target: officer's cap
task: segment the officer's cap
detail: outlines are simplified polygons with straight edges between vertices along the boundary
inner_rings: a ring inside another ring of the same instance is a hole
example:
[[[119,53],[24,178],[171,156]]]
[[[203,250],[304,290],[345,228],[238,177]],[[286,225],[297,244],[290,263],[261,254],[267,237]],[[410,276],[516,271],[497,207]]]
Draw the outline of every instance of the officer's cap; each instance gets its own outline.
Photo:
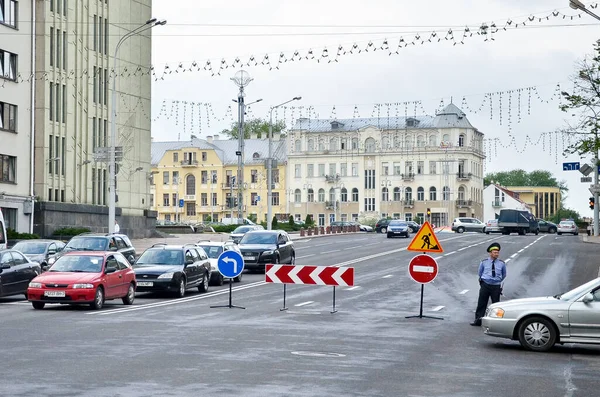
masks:
[[[496,243],[492,243],[487,249],[487,252],[492,252],[490,251],[496,250],[500,251],[501,247],[500,244],[495,242]]]

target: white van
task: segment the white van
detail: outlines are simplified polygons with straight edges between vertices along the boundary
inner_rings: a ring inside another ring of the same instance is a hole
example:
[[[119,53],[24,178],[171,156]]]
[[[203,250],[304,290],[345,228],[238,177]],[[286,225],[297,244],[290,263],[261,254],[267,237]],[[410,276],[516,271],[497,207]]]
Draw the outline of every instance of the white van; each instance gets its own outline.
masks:
[[[7,247],[7,237],[4,219],[1,208],[0,210],[0,250],[2,249],[6,249]]]
[[[244,219],[238,218],[223,218],[219,221],[223,224],[228,225],[255,225],[255,223],[251,220],[247,218],[242,218]]]

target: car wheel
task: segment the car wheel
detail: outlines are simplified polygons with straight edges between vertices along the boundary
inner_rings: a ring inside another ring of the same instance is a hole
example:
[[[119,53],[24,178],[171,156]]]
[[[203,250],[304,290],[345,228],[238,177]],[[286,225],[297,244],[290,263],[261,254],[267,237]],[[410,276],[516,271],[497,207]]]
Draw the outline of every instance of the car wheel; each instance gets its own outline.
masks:
[[[45,303],[43,302],[32,302],[32,305],[34,309],[39,310],[43,309],[45,307]]]
[[[90,307],[95,310],[100,310],[103,306],[105,300],[103,288],[99,286],[96,290],[94,301],[90,303]]]
[[[216,278],[214,285],[218,286],[222,286],[224,283],[224,277],[219,273]]]
[[[556,341],[557,333],[552,323],[547,319],[540,317],[532,317],[525,320],[519,327],[519,343],[525,348],[532,351],[545,352],[552,348]]]
[[[186,288],[186,280],[182,277],[179,282],[177,291],[175,293],[177,298],[182,298],[185,296]]]
[[[381,233],[387,233],[387,228],[386,227],[382,227],[381,229]]]
[[[122,300],[123,304],[127,305],[131,305],[134,303],[135,297],[135,288],[133,283],[132,282],[129,286],[128,291],[126,296],[122,298]]]
[[[291,260],[290,261],[290,265],[295,265],[295,254],[292,254]]]
[[[557,232],[557,235],[562,235],[562,233],[561,232]]]
[[[548,231],[548,233],[552,234],[556,233],[557,229],[556,231],[556,228],[550,228]]]
[[[534,234],[537,235],[539,234],[539,229],[536,229]]]
[[[464,227],[458,227],[456,231],[458,232],[456,233],[464,233],[465,229]]]
[[[205,273],[203,277],[202,282],[198,287],[199,292],[207,292],[209,288],[209,283],[210,277],[208,273]],[[221,285],[222,283],[222,277],[221,279]]]
[[[484,232],[488,235],[491,233],[488,231]]]
[[[235,282],[241,282],[242,280],[242,273],[241,273],[232,280]]]
[[[577,232],[573,234],[576,236],[578,236],[578,232]]]

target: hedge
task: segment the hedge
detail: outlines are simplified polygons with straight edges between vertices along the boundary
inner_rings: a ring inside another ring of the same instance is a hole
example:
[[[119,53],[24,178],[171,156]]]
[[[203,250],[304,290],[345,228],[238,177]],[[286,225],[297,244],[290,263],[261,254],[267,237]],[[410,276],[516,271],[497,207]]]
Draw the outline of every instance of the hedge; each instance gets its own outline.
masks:
[[[83,233],[87,233],[90,232],[90,228],[80,228],[66,227],[64,228],[56,229],[53,233],[54,236],[75,236]]]

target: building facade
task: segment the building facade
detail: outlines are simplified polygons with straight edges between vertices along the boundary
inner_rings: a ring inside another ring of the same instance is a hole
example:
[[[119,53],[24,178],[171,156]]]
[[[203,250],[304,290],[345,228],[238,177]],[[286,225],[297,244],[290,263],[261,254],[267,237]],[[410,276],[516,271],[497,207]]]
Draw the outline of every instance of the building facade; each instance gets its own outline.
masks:
[[[108,231],[108,155],[112,104],[110,96],[113,81],[116,81],[117,135],[117,146],[121,148],[122,158],[118,162],[116,211],[121,231],[128,233],[133,237],[144,237],[155,223],[148,201],[149,187],[147,180],[150,170],[150,112],[151,78],[148,72],[151,62],[151,31],[147,30],[126,40],[119,50],[117,68],[113,68],[113,54],[119,39],[151,18],[151,0],[122,1],[92,0],[75,1],[50,0],[36,2],[35,52],[36,56],[36,73],[35,104],[35,193],[37,202],[35,210],[35,230],[42,235],[48,235],[58,228],[70,226],[88,227],[94,231]]]
[[[35,81],[31,76],[34,69],[32,54],[34,45],[32,1],[0,0],[0,205],[6,221],[6,226],[19,232],[31,232],[33,223],[33,183],[32,166],[33,132],[32,128],[33,90]]]
[[[562,197],[560,189],[557,187],[510,186],[506,188],[516,193],[517,193],[519,198],[530,206],[532,214],[538,218],[543,219],[547,219],[555,215],[561,207],[561,203]]]
[[[498,219],[500,212],[500,210],[505,209],[526,210],[532,212],[532,208],[524,201],[519,198],[519,194],[499,185],[494,184],[490,184],[483,190],[483,197],[484,217],[481,221],[485,221],[493,219]]]
[[[239,218],[238,197],[242,194],[242,218],[253,218],[260,222],[266,221],[267,211],[267,170],[264,163],[268,156],[268,141],[260,139],[246,139],[244,147],[244,167],[242,184],[238,183],[238,140],[222,140],[216,135],[202,139],[174,142],[152,142],[151,201],[152,209],[156,211],[160,223],[187,223],[192,224],[211,221],[219,221],[225,218]],[[277,161],[277,166],[273,168],[273,182],[272,213],[280,220],[288,220],[286,189],[285,141],[274,135],[273,156]]]
[[[462,111],[452,103],[435,116],[376,118],[361,118],[338,120],[299,119],[288,135],[288,189],[292,191],[291,212],[296,219],[305,219],[309,214],[318,225],[327,225],[336,220],[350,220],[385,217],[422,221],[426,219],[437,225],[449,225],[454,217],[467,216],[483,218],[483,134],[471,125]]]

